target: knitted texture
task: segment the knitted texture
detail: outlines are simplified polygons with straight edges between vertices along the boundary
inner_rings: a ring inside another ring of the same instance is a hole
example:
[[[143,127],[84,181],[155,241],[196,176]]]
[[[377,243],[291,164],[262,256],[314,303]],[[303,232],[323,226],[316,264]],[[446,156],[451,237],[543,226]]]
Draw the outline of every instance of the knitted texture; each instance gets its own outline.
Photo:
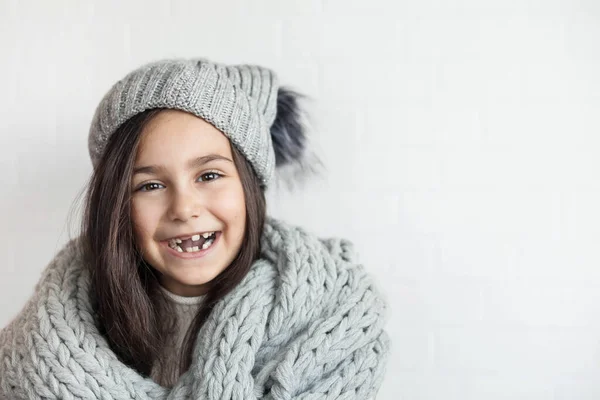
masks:
[[[77,239],[70,241],[56,256],[46,269],[36,287],[35,293],[20,313],[0,334],[0,395],[12,399],[240,399],[365,399],[374,397],[383,378],[389,344],[387,335],[383,329],[386,306],[362,266],[356,262],[351,243],[341,239],[320,239],[301,229],[274,219],[268,219],[262,239],[263,252],[242,282],[217,304],[199,333],[195,344],[192,365],[170,390],[141,375],[118,360],[97,328],[90,303],[90,277],[82,262]]]
[[[88,148],[93,166],[96,167],[111,135],[127,120],[137,114],[149,109],[158,108],[166,108],[182,110],[202,118],[224,133],[252,165],[264,186],[268,184],[274,172],[275,158],[270,129],[276,117],[277,107],[278,80],[274,72],[266,68],[253,65],[238,65],[232,66],[211,62],[205,59],[173,59],[156,61],[145,65],[131,72],[112,86],[102,99],[95,112],[88,137]]]

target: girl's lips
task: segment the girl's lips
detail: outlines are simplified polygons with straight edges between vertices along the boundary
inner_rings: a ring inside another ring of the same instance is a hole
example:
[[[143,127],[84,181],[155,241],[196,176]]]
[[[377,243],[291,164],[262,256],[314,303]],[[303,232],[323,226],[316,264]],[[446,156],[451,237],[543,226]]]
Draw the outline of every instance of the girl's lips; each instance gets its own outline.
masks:
[[[194,259],[203,257],[212,251],[218,243],[222,233],[223,232],[219,231],[215,233],[215,238],[212,244],[206,249],[201,250],[196,252],[186,252],[185,250],[182,252],[178,252],[177,250],[173,249],[169,246],[169,241],[160,242],[162,246],[166,249],[168,253],[179,258],[186,259]]]

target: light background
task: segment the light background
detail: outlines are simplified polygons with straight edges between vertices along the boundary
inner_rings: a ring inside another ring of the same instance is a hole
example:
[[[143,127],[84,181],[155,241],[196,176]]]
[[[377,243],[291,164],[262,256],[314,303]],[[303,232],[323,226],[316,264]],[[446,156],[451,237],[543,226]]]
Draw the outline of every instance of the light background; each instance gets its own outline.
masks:
[[[459,0],[455,1],[392,0],[114,1],[0,1],[0,218],[2,222],[0,327],[5,325],[30,296],[43,268],[68,238],[67,214],[92,170],[86,149],[88,127],[97,102],[113,83],[141,63],[164,57],[207,57],[219,62],[263,64],[277,70],[283,82],[309,95],[313,143],[328,172],[293,193],[281,187],[269,192],[269,212],[325,236],[342,235],[355,241],[365,267],[376,277],[391,306],[387,329],[392,339],[392,353],[379,399],[429,400],[536,399],[571,400],[600,398],[600,215],[599,152],[600,104],[600,1]]]

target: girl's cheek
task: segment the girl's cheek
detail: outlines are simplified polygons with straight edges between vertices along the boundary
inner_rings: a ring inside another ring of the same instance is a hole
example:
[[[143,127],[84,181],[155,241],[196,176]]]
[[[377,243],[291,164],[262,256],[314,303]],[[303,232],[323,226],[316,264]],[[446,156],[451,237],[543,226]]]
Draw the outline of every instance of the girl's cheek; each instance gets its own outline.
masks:
[[[135,205],[137,204],[132,203],[131,210],[131,218],[134,228],[136,232],[139,228],[139,223],[141,219],[140,216],[140,210],[138,206]]]
[[[155,214],[160,206],[161,205],[151,199],[134,199],[131,203],[132,216],[139,220],[144,219],[153,214]]]
[[[245,202],[244,197],[243,190],[241,182],[235,185],[231,185],[224,187],[220,190],[210,196],[214,201],[213,203],[213,207],[217,207],[223,211],[234,212],[239,212],[240,209],[245,212]]]
[[[132,201],[131,208],[131,221],[132,219],[134,233],[138,239],[141,237],[143,232],[147,232],[153,223],[153,215],[154,213],[152,209],[149,205],[139,201]]]

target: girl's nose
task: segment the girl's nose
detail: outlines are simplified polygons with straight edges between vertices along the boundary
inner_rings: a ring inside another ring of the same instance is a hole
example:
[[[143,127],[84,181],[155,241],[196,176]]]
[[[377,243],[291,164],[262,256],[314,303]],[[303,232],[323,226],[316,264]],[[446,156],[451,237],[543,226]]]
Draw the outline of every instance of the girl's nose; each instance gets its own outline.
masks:
[[[175,220],[186,221],[191,218],[199,216],[202,208],[201,200],[197,192],[193,193],[190,191],[179,191],[174,193],[172,197],[169,209],[169,216],[171,220]]]

